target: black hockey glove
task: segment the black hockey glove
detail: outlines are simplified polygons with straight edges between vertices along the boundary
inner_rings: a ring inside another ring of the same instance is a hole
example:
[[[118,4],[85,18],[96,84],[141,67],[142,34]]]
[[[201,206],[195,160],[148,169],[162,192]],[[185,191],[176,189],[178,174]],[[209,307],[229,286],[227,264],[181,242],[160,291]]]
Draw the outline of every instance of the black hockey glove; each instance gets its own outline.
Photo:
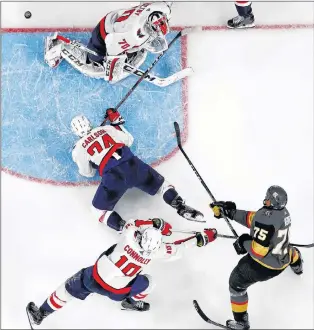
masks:
[[[238,255],[246,254],[247,252],[243,245],[245,241],[252,240],[252,238],[249,234],[245,233],[246,234],[242,234],[233,244],[234,247]]]
[[[218,219],[223,217],[223,213],[226,217],[227,217],[232,220],[236,211],[236,204],[233,202],[229,201],[223,202],[225,201],[217,201],[219,202],[214,202],[210,204],[210,206],[212,209],[214,213],[214,217]]]

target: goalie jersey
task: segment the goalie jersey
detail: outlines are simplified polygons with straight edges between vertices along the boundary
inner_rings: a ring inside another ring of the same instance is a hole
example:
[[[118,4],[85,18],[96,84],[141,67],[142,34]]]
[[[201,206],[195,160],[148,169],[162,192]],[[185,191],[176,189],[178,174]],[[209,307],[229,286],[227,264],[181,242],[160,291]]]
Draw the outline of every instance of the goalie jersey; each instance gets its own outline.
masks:
[[[165,2],[158,2],[152,3],[148,2],[129,9],[123,9],[110,12],[102,19],[94,30],[92,36],[94,45],[99,44],[99,48],[103,48],[100,46],[105,44],[107,55],[111,56],[118,55],[128,52],[138,51],[149,41],[150,37],[144,30],[144,25],[146,22],[149,15],[153,12],[163,12],[169,19],[171,10]]]

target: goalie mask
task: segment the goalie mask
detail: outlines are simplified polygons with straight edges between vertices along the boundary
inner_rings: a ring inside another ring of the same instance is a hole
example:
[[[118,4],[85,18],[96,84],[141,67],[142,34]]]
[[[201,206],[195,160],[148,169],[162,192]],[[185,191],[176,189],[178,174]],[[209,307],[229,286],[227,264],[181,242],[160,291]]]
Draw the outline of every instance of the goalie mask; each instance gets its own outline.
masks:
[[[161,245],[162,241],[162,236],[161,231],[153,227],[148,227],[150,228],[145,229],[142,233],[138,235],[138,242],[140,247],[142,251],[141,252],[143,256],[144,257],[148,257],[153,253],[157,252],[159,249]]]
[[[167,16],[164,13],[155,11],[157,12],[155,12],[151,13],[148,17],[147,21],[144,27],[144,30],[145,28],[147,34],[154,37],[161,34],[165,36],[169,31],[169,27],[168,20]]]
[[[154,12],[150,14],[144,26],[144,31],[150,36],[148,40],[144,45],[144,48],[148,51],[154,53],[159,53],[164,51],[168,48],[168,44],[165,38],[166,34],[169,32],[169,28],[168,19],[166,15],[161,12]]]
[[[73,133],[81,138],[86,135],[92,130],[92,126],[89,120],[83,115],[79,115],[79,116],[74,117],[71,122],[71,128]]]

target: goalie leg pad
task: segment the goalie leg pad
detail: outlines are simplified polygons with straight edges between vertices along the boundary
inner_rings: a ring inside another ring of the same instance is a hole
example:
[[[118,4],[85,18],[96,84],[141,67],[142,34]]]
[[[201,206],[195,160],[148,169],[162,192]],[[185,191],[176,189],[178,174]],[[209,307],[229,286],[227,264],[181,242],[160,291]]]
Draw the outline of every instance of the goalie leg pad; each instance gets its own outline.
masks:
[[[115,83],[124,79],[129,75],[129,73],[124,71],[123,69],[127,59],[127,55],[122,55],[118,56],[108,56],[106,57],[105,70],[105,74],[104,79],[110,83],[114,84]]]
[[[54,33],[54,35],[45,38],[45,42],[44,59],[48,66],[52,68],[55,68],[61,63],[62,59],[61,53],[62,47],[63,46],[62,41],[61,41],[57,39],[58,33]]]
[[[84,50],[72,44],[63,44],[61,52],[62,57],[77,70],[83,74],[89,77],[93,78],[100,79],[105,77],[105,71],[104,66],[98,63],[94,62],[88,63],[87,58],[87,52]]]

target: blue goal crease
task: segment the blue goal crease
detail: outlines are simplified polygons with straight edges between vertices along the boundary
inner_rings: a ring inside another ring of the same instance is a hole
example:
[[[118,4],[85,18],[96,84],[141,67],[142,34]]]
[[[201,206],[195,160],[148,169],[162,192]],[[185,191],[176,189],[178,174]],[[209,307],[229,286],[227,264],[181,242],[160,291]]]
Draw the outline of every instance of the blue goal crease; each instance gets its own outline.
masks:
[[[77,141],[70,129],[70,121],[75,115],[82,114],[88,117],[95,126],[101,123],[106,108],[115,106],[139,78],[131,76],[119,83],[111,85],[102,80],[91,79],[79,73],[64,61],[55,69],[49,68],[43,61],[44,39],[50,33],[3,33],[2,38],[1,104],[2,110],[2,167],[23,175],[43,180],[76,183],[91,181],[99,181],[99,177],[88,179],[79,175],[71,156],[72,145]],[[166,156],[174,150],[176,143],[173,132],[173,120],[183,124],[184,109],[182,94],[183,83],[180,81],[163,89],[143,81],[119,110],[126,120],[126,127],[134,136],[135,140],[132,151],[147,163],[151,164]],[[178,39],[151,72],[161,77],[167,76],[182,69],[181,56],[181,43]],[[90,32],[77,32],[75,33],[66,33],[65,36],[87,44]],[[157,55],[150,54],[141,69],[146,69]],[[169,39],[173,38],[176,33],[170,33]]]

